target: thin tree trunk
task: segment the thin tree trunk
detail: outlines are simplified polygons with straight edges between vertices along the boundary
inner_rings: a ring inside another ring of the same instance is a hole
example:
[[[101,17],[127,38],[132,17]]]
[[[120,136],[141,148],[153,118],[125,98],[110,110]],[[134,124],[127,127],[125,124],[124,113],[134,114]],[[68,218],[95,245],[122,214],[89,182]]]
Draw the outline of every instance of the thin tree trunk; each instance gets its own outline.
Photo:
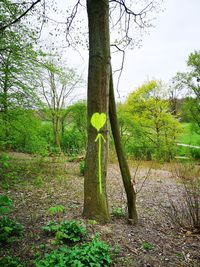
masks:
[[[59,120],[55,115],[53,118],[53,125],[54,141],[55,145],[58,149],[59,151],[57,152],[61,152],[61,147],[59,137]]]
[[[118,159],[122,177],[124,186],[125,188],[127,198],[128,212],[128,217],[131,221],[133,224],[137,224],[138,220],[138,217],[136,207],[136,193],[134,189],[128,165],[126,160],[124,151],[121,142],[119,127],[117,119],[117,115],[116,108],[114,93],[113,83],[112,72],[111,74],[110,81],[109,110],[109,114],[111,127],[115,145],[115,147]]]
[[[87,0],[87,6],[89,29],[89,60],[88,83],[88,117],[88,139],[85,166],[84,195],[84,208],[83,215],[87,218],[94,219],[102,222],[106,222],[110,220],[106,191],[107,158],[108,158],[108,140],[107,121],[101,133],[107,142],[102,141],[101,150],[102,188],[99,177],[98,152],[98,142],[95,142],[97,131],[91,124],[91,117],[95,112],[104,113],[108,116],[109,87],[110,71],[110,51],[109,28],[109,0]]]
[[[10,132],[8,110],[8,105],[9,107],[8,100],[8,82],[9,76],[8,78],[9,73],[8,64],[6,61],[5,71],[4,69],[5,77],[3,89],[3,96],[2,100],[3,108],[3,119],[5,128],[4,129],[6,145],[6,148],[9,148],[9,144],[8,146],[7,141],[9,140]],[[8,59],[7,60],[8,62]]]

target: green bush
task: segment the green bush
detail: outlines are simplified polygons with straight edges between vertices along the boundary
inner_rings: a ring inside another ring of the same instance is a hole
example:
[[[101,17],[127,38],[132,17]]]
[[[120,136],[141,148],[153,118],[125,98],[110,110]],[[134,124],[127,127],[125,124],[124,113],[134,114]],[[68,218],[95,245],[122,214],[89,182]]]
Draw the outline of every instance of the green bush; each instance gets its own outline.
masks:
[[[85,148],[85,139],[84,135],[75,129],[74,128],[70,128],[66,130],[62,140],[62,147],[64,151],[65,152],[69,155],[77,155],[81,153]]]
[[[70,248],[63,247],[57,250],[55,250],[51,253],[49,254],[45,254],[45,255],[44,259],[40,259],[36,260],[35,266],[38,267],[53,267],[57,266],[62,267],[87,267],[91,266],[98,267],[109,267],[112,262],[110,255],[111,248],[105,243],[101,241],[96,237],[90,242],[81,245]]]
[[[13,207],[13,203],[11,199],[5,195],[0,195],[0,215],[3,215],[11,212],[11,210]]]
[[[24,228],[20,223],[7,217],[8,216],[2,216],[4,217],[0,218],[0,244],[7,243],[11,243],[15,241],[22,235]]]
[[[49,234],[55,236],[56,239],[62,242],[69,242],[69,241],[73,242],[77,242],[81,240],[87,233],[86,228],[78,221],[64,221],[60,223],[55,222],[51,222],[49,223],[45,226],[43,228],[44,231]]]
[[[14,258],[9,256],[7,256],[0,259],[0,266],[5,267],[23,267],[23,265],[21,264],[19,259],[18,258]]]
[[[123,217],[125,214],[124,210],[122,208],[118,207],[113,207],[112,210],[112,215],[118,217]]]
[[[46,127],[39,118],[39,115],[35,111],[29,110],[16,109],[16,110],[9,111],[9,134],[6,135],[6,129],[0,130],[0,146],[2,142],[2,148],[7,149],[13,149],[20,152],[43,154],[48,150],[49,143],[48,136],[51,131],[47,130]],[[47,132],[49,132],[48,134],[47,136]]]

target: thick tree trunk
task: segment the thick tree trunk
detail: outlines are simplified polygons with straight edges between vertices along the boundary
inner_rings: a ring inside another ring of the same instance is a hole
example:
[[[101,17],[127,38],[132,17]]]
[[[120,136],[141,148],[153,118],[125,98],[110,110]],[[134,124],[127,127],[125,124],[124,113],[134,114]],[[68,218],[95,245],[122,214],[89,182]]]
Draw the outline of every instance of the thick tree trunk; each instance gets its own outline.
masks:
[[[106,141],[106,143],[102,141],[101,158],[102,166],[102,191],[99,177],[98,154],[98,142],[95,142],[97,131],[91,124],[91,117],[95,112],[104,113],[108,116],[109,87],[110,71],[110,51],[109,28],[109,0],[87,0],[87,6],[89,29],[89,61],[88,84],[88,140],[85,166],[84,197],[84,208],[83,215],[87,218],[94,219],[102,222],[106,222],[110,220],[106,191],[106,184],[107,164],[108,144],[107,121],[101,132]]]
[[[138,217],[136,207],[136,193],[134,189],[133,184],[131,180],[131,177],[128,165],[126,160],[124,151],[121,142],[119,127],[117,119],[117,115],[116,108],[114,93],[112,74],[111,72],[110,84],[109,109],[109,114],[111,127],[115,145],[117,155],[121,172],[122,177],[127,197],[128,211],[128,216],[131,221],[133,224],[137,224],[138,220]]]

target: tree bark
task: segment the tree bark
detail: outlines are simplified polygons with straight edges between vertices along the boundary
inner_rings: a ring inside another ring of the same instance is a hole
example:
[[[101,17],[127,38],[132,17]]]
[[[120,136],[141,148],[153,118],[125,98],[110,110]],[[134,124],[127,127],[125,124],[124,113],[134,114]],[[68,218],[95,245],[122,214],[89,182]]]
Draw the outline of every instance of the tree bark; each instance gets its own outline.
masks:
[[[53,115],[52,122],[53,126],[54,142],[54,143],[57,148],[59,153],[61,152],[61,146],[59,136],[59,117],[58,119],[57,115]]]
[[[108,159],[108,140],[107,121],[101,132],[106,141],[107,142],[102,142],[101,156],[102,168],[102,191],[101,193],[98,171],[98,142],[95,142],[97,131],[91,124],[91,117],[95,112],[104,113],[108,116],[109,89],[110,69],[110,50],[109,27],[109,0],[87,0],[87,7],[89,30],[89,59],[88,82],[88,105],[87,109],[88,115],[88,140],[85,165],[84,196],[84,208],[83,215],[88,218],[103,222],[108,222],[110,219],[106,191],[107,157]]]
[[[138,216],[136,208],[136,193],[134,189],[133,184],[131,180],[131,176],[128,165],[126,160],[124,151],[121,142],[119,127],[117,117],[116,106],[115,102],[114,91],[112,73],[111,74],[110,81],[109,110],[109,115],[112,132],[114,140],[115,146],[116,151],[121,172],[122,177],[124,186],[126,192],[128,209],[128,217],[131,221],[131,223],[136,224],[138,223]]]

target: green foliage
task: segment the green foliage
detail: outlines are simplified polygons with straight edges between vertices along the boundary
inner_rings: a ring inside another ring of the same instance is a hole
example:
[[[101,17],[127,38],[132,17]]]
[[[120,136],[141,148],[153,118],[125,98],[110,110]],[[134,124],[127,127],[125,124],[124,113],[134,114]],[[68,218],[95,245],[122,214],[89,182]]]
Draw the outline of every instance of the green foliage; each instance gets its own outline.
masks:
[[[200,75],[200,51],[195,51],[189,55],[187,61],[188,71],[182,73],[178,72],[174,78],[174,86],[178,87],[180,91],[186,92],[187,96],[184,100],[184,104],[182,110],[182,112],[186,118],[187,119],[194,124],[198,134],[200,130]]]
[[[73,128],[67,128],[64,133],[62,140],[62,143],[63,151],[67,153],[67,155],[77,155],[81,153],[84,150],[85,146],[85,139],[82,133],[77,130]]]
[[[64,221],[60,223],[55,222],[51,222],[44,226],[43,229],[46,233],[53,235],[58,240],[62,242],[69,242],[69,241],[73,242],[77,242],[81,240],[82,238],[86,236],[87,232],[85,227],[78,221]]]
[[[141,246],[143,249],[147,250],[151,250],[153,247],[153,245],[147,242],[143,242]]]
[[[47,153],[50,140],[49,136],[46,135],[52,132],[48,129],[47,129],[46,125],[43,125],[36,112],[29,110],[16,109],[8,112],[9,116],[9,123],[10,127],[9,134],[6,138],[5,135],[5,131],[0,131],[0,140],[3,148],[7,148],[4,146],[3,140],[7,140],[6,146],[9,144],[9,148],[21,152],[40,154],[42,155]],[[0,127],[1,125],[1,119],[0,121]],[[3,120],[2,122],[3,126],[4,124]]]
[[[97,224],[97,221],[95,220],[90,220],[92,219],[88,220],[88,224],[93,225]]]
[[[64,118],[64,122],[67,126],[66,128],[65,126],[62,136],[62,145],[63,151],[64,151],[69,155],[76,155],[81,153],[85,151],[86,145],[87,134],[86,133],[87,129],[86,124],[87,126],[86,106],[86,102],[82,101],[83,102],[78,102],[68,107],[65,112],[66,116]]]
[[[57,215],[55,214],[63,213],[65,211],[65,207],[62,205],[55,205],[57,206],[53,206],[48,209],[48,213],[52,215]]]
[[[160,93],[162,85],[155,81],[151,81],[143,85],[129,95],[126,103],[119,106],[119,120],[122,138],[126,151],[130,155],[136,157],[134,158],[151,160],[152,159],[169,161],[176,154],[176,142],[181,130],[180,124],[176,118],[170,114],[169,109],[168,102],[161,97]]]
[[[19,259],[18,258],[14,258],[9,256],[7,256],[0,259],[0,266],[5,267],[23,267],[23,266]]]
[[[101,267],[107,267],[111,265],[112,261],[110,256],[110,252],[111,248],[105,243],[101,241],[96,237],[90,242],[83,244],[80,246],[76,246],[72,248],[69,248],[63,247],[57,250],[55,250],[51,253],[45,255],[44,259],[42,259],[36,260],[36,267],[52,267],[56,266],[63,267],[69,266],[67,267],[86,267],[90,266]]]
[[[117,217],[123,217],[125,214],[124,210],[120,207],[113,207],[112,210],[112,215],[116,216]]]
[[[2,171],[9,168],[10,166],[9,159],[10,159],[8,155],[9,154],[4,153],[2,154],[0,154],[0,170],[2,170]]]
[[[181,156],[185,156],[189,158],[192,158],[196,160],[200,158],[200,150],[198,147],[198,146],[200,147],[200,136],[197,132],[195,125],[192,123],[182,123],[183,133],[182,135],[179,143],[184,144],[195,146],[197,146],[197,148],[193,147],[189,147],[179,146],[178,149],[178,154]]]
[[[2,215],[10,213],[12,208],[13,208],[13,203],[12,201],[8,196],[4,195],[0,195],[0,215]]]
[[[4,216],[0,218],[0,243],[3,244],[7,243],[11,243],[15,241],[22,235],[24,228],[21,224],[16,221],[9,218],[5,216]]]
[[[80,161],[79,166],[80,174],[83,175],[84,175],[85,171],[85,162],[84,161]]]
[[[58,222],[52,222],[54,221],[50,222],[46,225],[41,228],[48,234],[55,234],[57,231],[59,227],[59,226]]]

